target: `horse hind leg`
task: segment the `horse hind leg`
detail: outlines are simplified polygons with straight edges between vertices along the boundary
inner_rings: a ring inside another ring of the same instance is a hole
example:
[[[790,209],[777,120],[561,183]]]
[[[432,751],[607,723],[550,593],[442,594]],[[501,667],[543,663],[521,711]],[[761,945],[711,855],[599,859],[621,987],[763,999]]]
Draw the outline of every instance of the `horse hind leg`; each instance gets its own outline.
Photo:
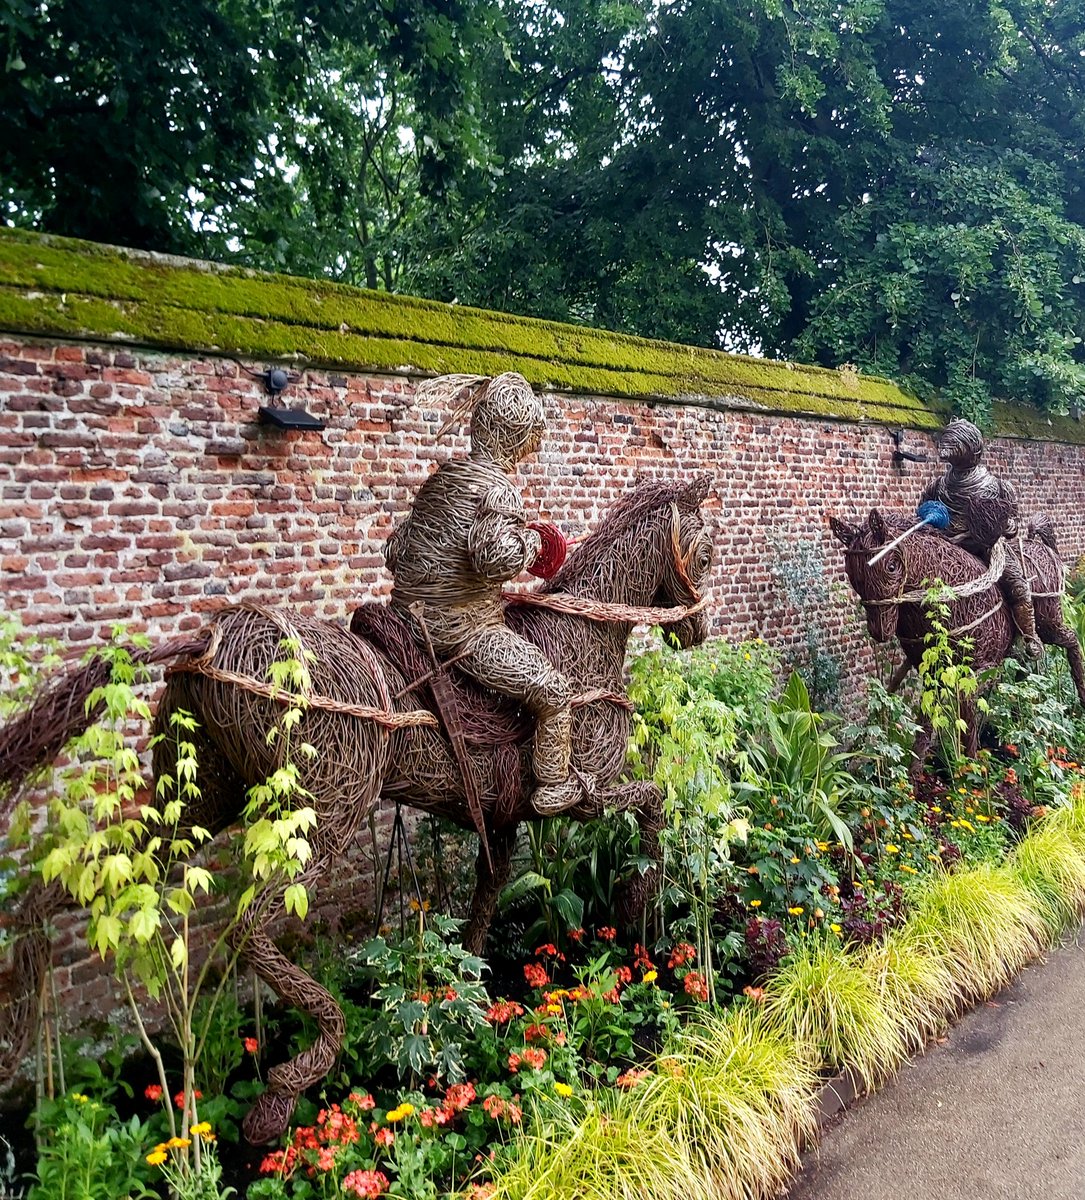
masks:
[[[1066,654],[1079,702],[1085,707],[1085,662],[1079,640],[1075,632],[1064,622],[1060,609],[1055,619],[1045,620],[1038,622],[1040,635],[1045,643],[1062,648]]]
[[[491,862],[487,862],[486,857],[481,847],[476,862],[476,882],[471,901],[462,944],[470,953],[478,955],[483,952],[500,895],[509,879],[518,826],[511,825],[489,834]]]

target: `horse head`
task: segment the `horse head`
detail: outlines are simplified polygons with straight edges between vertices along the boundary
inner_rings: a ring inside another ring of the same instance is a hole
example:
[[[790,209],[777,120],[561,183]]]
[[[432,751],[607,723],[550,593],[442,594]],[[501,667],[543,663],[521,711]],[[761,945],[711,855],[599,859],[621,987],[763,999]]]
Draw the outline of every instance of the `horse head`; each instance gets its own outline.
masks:
[[[868,630],[873,640],[880,643],[888,641],[896,634],[899,608],[896,602],[907,586],[907,569],[903,545],[890,550],[873,565],[870,560],[876,552],[901,531],[892,528],[878,509],[872,509],[864,526],[856,526],[835,517],[829,518],[832,531],[845,548],[845,568],[849,581],[864,606]],[[891,515],[890,522],[896,525],[896,521]]]
[[[600,527],[573,551],[559,573],[543,589],[643,607],[696,609],[679,619],[661,627],[685,649],[703,642],[708,634],[708,622],[701,604],[704,585],[712,566],[714,545],[711,530],[702,510],[710,488],[711,476],[703,473],[689,482],[646,478],[608,512]]]

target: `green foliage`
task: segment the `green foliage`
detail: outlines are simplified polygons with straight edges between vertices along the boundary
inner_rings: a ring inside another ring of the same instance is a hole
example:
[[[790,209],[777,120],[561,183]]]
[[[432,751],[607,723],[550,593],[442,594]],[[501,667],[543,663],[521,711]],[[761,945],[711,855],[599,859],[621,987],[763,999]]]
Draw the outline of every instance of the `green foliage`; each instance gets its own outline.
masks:
[[[125,1196],[137,1200],[158,1195],[150,1186],[152,1173],[144,1158],[147,1133],[137,1116],[122,1122],[112,1106],[77,1091],[53,1100],[43,1100],[35,1118],[39,1146],[37,1168],[26,1200],[116,1200]]]
[[[833,753],[838,743],[826,727],[826,718],[813,709],[807,688],[798,672],[793,672],[782,695],[770,704],[765,714],[764,733],[749,740],[737,757],[743,765],[743,778],[738,790],[750,805],[756,820],[761,821],[779,807],[789,820],[793,815],[810,822],[820,839],[838,841],[850,849],[852,842],[851,833],[838,812],[847,777],[846,765],[850,755],[841,752]]]
[[[932,629],[925,637],[925,647],[919,667],[921,685],[920,708],[953,768],[964,758],[964,738],[969,727],[962,708],[966,702],[973,701],[979,711],[986,711],[986,701],[978,696],[979,682],[968,661],[971,644],[970,638],[961,640],[962,654],[959,658],[946,625],[951,611],[944,599],[945,588],[937,581],[928,592],[923,605]]]
[[[443,916],[419,912],[415,932],[404,941],[390,943],[381,936],[362,945],[349,970],[353,983],[364,985],[372,997],[366,1007],[356,1011],[347,1054],[347,1077],[364,1075],[386,1063],[391,1066],[405,1086],[413,1087],[428,1076],[455,1083],[465,1079],[470,1042],[485,1028],[484,1004],[489,1000],[481,979],[485,964],[450,939],[459,924]]]

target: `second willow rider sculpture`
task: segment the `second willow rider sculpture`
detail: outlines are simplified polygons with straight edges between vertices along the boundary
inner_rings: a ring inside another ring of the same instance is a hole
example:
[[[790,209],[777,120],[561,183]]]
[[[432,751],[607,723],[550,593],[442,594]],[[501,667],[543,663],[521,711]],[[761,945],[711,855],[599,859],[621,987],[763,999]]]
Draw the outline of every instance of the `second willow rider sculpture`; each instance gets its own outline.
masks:
[[[939,459],[949,465],[946,472],[931,482],[923,492],[922,501],[938,501],[947,507],[951,519],[943,534],[989,564],[994,545],[1003,537],[1006,552],[1001,584],[1029,656],[1038,657],[1042,652],[1042,645],[1037,635],[1032,597],[1027,575],[1023,567],[1019,509],[1016,493],[1012,485],[992,474],[981,461],[984,447],[980,430],[968,420],[954,419],[946,427],[939,442]]]
[[[502,586],[536,563],[543,546],[540,531],[528,523],[522,498],[507,477],[519,463],[538,450],[545,428],[544,405],[521,375],[510,371],[495,377],[447,376],[419,388],[419,398],[448,400],[457,405],[442,432],[463,415],[470,414],[470,453],[443,463],[421,486],[408,517],[393,532],[386,547],[386,560],[394,580],[391,602],[418,638],[442,660],[455,660],[457,668],[488,688],[521,701],[536,720],[531,764],[536,783],[530,799],[540,816],[561,812],[579,803],[594,790],[592,776],[570,775],[571,711],[572,688],[538,647],[506,626]]]

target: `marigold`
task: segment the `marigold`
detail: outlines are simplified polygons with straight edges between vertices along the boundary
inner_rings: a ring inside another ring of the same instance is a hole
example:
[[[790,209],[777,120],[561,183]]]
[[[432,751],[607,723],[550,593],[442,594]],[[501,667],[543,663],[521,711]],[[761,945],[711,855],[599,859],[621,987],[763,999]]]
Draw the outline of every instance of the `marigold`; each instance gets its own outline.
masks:
[[[642,982],[645,984],[650,984],[656,981],[658,977],[658,972],[653,969],[645,972],[642,978]]]
[[[151,1165],[162,1165],[167,1159],[168,1155],[164,1149],[156,1149],[146,1156],[147,1163]]]
[[[559,1096],[566,1099],[571,1097],[575,1090],[569,1085],[563,1082],[557,1081],[554,1084],[554,1090]]]

